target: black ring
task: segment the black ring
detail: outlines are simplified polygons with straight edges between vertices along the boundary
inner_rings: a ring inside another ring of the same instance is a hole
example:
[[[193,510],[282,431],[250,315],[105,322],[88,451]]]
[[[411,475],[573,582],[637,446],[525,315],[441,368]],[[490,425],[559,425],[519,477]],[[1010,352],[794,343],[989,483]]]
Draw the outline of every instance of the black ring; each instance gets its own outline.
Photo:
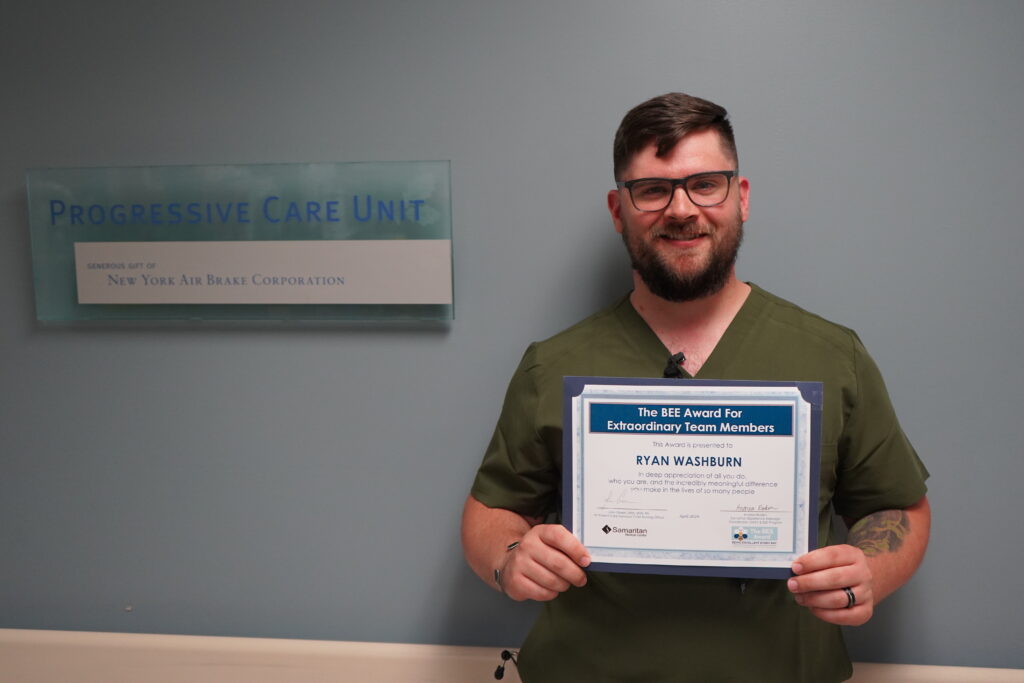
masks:
[[[848,600],[848,604],[846,605],[846,609],[852,608],[856,603],[856,597],[851,587],[844,587],[842,590],[845,592]]]

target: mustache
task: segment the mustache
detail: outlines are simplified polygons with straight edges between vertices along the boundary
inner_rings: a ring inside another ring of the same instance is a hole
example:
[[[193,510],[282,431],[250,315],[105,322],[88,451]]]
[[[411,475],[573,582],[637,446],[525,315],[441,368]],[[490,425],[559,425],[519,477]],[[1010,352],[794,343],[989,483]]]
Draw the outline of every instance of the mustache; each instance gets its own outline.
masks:
[[[687,240],[706,235],[714,234],[714,230],[711,226],[694,223],[687,224],[674,224],[666,225],[654,231],[653,236],[657,238],[665,238],[677,240]]]

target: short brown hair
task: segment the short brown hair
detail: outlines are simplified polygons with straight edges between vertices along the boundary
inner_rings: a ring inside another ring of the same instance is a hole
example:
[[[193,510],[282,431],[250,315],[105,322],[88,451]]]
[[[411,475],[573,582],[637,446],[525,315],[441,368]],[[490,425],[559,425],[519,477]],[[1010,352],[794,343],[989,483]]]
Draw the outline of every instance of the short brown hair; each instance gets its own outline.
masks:
[[[738,161],[733,130],[726,109],[709,101],[683,93],[673,92],[652,98],[636,106],[625,115],[615,135],[613,146],[614,179],[619,180],[633,156],[652,142],[657,145],[657,156],[662,157],[668,154],[682,138],[691,133],[706,128],[716,130],[719,134],[725,151]]]

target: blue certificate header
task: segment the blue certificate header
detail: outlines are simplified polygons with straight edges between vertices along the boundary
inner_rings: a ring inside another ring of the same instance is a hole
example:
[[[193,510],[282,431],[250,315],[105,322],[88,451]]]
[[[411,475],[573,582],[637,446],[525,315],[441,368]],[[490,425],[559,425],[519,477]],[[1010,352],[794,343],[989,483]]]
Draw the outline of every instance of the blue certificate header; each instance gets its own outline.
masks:
[[[635,433],[709,435],[791,436],[793,432],[793,407],[788,405],[683,404],[655,404],[592,403],[590,407],[590,433]]]

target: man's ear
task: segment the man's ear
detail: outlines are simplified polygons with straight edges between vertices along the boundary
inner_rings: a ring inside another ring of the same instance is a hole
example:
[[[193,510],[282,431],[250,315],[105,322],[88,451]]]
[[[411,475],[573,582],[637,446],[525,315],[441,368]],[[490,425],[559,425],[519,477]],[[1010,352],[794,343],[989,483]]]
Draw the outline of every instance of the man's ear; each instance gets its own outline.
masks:
[[[607,197],[608,209],[612,219],[616,232],[621,235],[623,231],[621,217],[621,196],[619,190],[615,189],[609,191]]]
[[[750,184],[748,178],[740,176],[738,180],[738,183],[740,195],[741,219],[744,223],[748,220],[749,210],[749,200]]]

